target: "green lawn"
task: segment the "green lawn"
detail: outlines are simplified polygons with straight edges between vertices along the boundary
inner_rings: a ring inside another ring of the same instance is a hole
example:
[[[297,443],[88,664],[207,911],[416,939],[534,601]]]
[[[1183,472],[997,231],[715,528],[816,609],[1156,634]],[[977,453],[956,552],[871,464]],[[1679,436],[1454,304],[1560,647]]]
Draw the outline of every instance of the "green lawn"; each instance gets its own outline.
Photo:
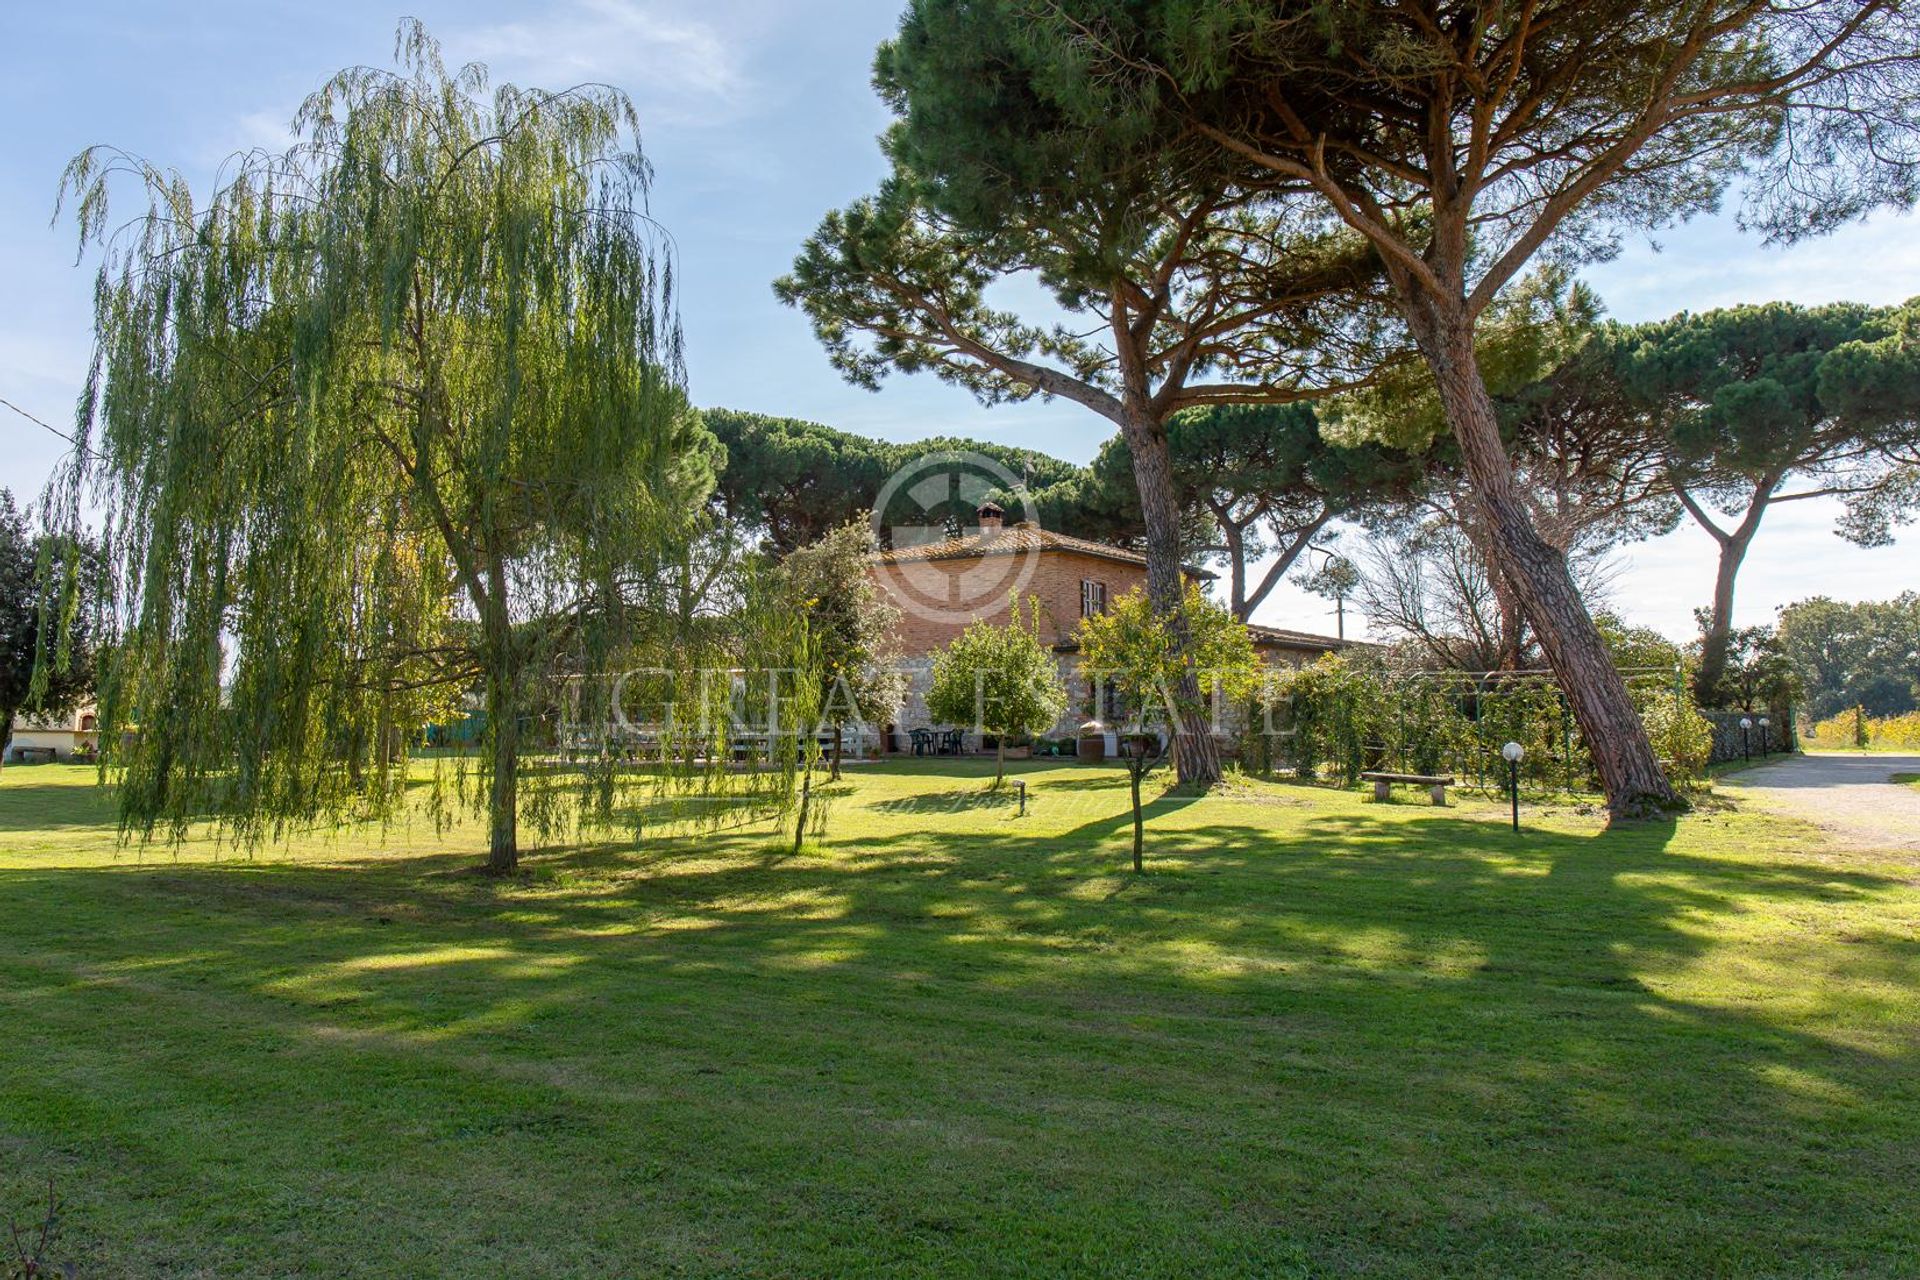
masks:
[[[1242,784],[1230,795],[1154,805],[1148,876],[1127,875],[1123,774],[1035,763],[1030,817],[981,796],[978,766],[932,762],[864,769],[835,801],[826,843],[788,859],[765,832],[539,854],[514,884],[474,877],[478,835],[313,842],[252,862],[210,847],[120,852],[85,772],[48,767],[0,772],[0,1189],[22,1217],[49,1174],[68,1198],[67,1249],[87,1277],[849,1275],[1896,1276],[1920,1267],[1920,863],[1824,854],[1810,831],[1719,808],[1673,823],[1599,836],[1594,816],[1534,813],[1516,838],[1491,799],[1444,812],[1313,789]]]

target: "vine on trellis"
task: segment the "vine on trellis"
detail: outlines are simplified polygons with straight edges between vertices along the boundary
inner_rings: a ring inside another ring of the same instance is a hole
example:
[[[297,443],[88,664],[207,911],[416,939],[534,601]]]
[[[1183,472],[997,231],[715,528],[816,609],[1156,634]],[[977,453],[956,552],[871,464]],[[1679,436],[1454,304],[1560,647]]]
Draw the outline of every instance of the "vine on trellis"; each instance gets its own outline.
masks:
[[[1533,792],[1585,792],[1597,788],[1592,757],[1558,685],[1549,672],[1398,671],[1365,656],[1328,655],[1313,665],[1279,676],[1265,692],[1248,757],[1269,769],[1290,767],[1298,777],[1354,784],[1363,772],[1380,769],[1425,775],[1452,774],[1464,785],[1492,792],[1503,787],[1506,776],[1499,749],[1512,740],[1525,747],[1521,770],[1522,785]],[[1671,771],[1679,778],[1696,777],[1704,767],[1712,733],[1674,670],[1622,669],[1648,728]]]

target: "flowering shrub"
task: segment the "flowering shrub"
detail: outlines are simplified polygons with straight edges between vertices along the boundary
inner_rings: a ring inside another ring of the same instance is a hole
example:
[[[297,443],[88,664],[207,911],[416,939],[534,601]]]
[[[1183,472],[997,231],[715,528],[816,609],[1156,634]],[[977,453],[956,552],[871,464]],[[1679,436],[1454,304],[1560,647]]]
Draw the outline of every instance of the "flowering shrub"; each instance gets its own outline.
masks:
[[[1873,744],[1904,748],[1920,748],[1920,710],[1893,717],[1883,718],[1874,722],[1871,731]]]

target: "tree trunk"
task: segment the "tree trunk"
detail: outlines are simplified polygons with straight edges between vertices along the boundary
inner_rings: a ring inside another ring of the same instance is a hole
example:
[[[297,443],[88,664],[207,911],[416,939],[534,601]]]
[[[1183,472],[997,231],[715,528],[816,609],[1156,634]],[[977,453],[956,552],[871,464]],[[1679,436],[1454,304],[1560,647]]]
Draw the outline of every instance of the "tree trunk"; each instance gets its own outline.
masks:
[[[495,874],[510,874],[517,870],[517,771],[520,727],[514,675],[496,660],[496,668],[488,673],[486,691],[492,779],[489,797],[490,840],[488,870]]]
[[[797,857],[801,852],[810,815],[811,801],[811,781],[813,769],[812,757],[809,755],[804,758],[800,792],[800,802],[792,852]]]
[[[1718,700],[1719,687],[1726,673],[1737,574],[1750,543],[1750,538],[1738,538],[1721,543],[1712,608],[1703,633],[1700,662],[1695,674],[1694,691],[1696,699],[1703,705],[1715,705]]]
[[[1217,747],[1201,702],[1199,678],[1191,660],[1191,637],[1181,609],[1184,593],[1179,507],[1164,427],[1146,414],[1131,414],[1123,424],[1123,435],[1129,447],[1146,536],[1147,593],[1154,612],[1167,622],[1178,652],[1189,656],[1175,690],[1174,757],[1178,782],[1184,786],[1209,788],[1221,779],[1221,767]]]
[[[1613,819],[1641,817],[1681,805],[1662,770],[1627,689],[1575,585],[1565,557],[1538,534],[1517,491],[1493,406],[1475,357],[1472,324],[1463,303],[1445,305],[1426,300],[1407,308],[1415,339],[1434,374],[1448,423],[1460,448],[1497,570],[1513,589],[1569,701],[1595,761]]]
[[[997,790],[1004,784],[1005,760],[1005,734],[996,734],[996,775],[993,788]]]
[[[1700,663],[1695,675],[1694,690],[1696,699],[1703,705],[1714,705],[1727,667],[1737,576],[1766,509],[1771,489],[1770,484],[1765,492],[1757,492],[1740,524],[1730,533],[1722,532],[1696,513],[1694,518],[1720,543],[1712,607],[1703,634]]]
[[[1137,874],[1143,871],[1143,850],[1144,842],[1141,794],[1141,770],[1130,762],[1129,767],[1132,808],[1133,830],[1132,859],[1133,869]]]
[[[1229,607],[1234,617],[1244,624],[1248,621],[1251,610],[1247,601],[1247,591],[1244,532],[1241,528],[1227,524],[1215,511],[1215,519],[1220,525],[1229,565]]]
[[[841,766],[843,746],[843,726],[837,722],[833,725],[833,741],[829,782],[837,782],[841,780]]]
[[[1525,646],[1525,627],[1524,614],[1518,594],[1500,570],[1490,563],[1492,586],[1496,601],[1498,621],[1498,668],[1505,671],[1516,671],[1522,669]]]
[[[16,708],[8,708],[0,713],[0,769],[4,768],[7,748],[12,735],[16,716]]]
[[[1249,593],[1243,589],[1240,594],[1242,598],[1235,609],[1235,618],[1244,624],[1251,622],[1251,614],[1261,606],[1284,577],[1310,548],[1313,540],[1333,518],[1333,513],[1323,505],[1322,514],[1306,526],[1284,533],[1269,527],[1276,540],[1285,543],[1259,582]],[[1340,638],[1344,639],[1344,619]]]

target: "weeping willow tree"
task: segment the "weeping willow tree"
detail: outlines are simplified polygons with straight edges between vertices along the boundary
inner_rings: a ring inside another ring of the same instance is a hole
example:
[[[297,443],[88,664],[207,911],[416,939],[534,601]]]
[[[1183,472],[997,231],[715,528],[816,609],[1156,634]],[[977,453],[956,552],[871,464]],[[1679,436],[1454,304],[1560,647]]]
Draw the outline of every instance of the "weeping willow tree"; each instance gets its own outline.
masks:
[[[204,204],[179,176],[110,148],[85,151],[65,171],[60,197],[76,211],[82,246],[99,245],[95,362],[78,411],[79,447],[60,485],[68,521],[93,500],[109,510],[120,644],[103,689],[102,718],[126,828],[147,835],[215,813],[249,842],[310,822],[389,815],[405,793],[408,751],[423,721],[459,702],[484,701],[485,726],[470,794],[489,816],[491,869],[515,868],[523,808],[546,830],[562,796],[592,803],[578,776],[528,763],[555,742],[565,697],[608,686],[596,677],[626,653],[648,580],[712,486],[712,444],[686,400],[668,242],[646,212],[650,178],[628,98],[605,86],[546,92],[491,85],[482,65],[448,72],[430,35],[410,20],[396,37],[396,70],[355,67],[333,77],[300,108],[290,150],[245,154]],[[137,184],[145,207],[128,221],[109,217],[109,188]]]

